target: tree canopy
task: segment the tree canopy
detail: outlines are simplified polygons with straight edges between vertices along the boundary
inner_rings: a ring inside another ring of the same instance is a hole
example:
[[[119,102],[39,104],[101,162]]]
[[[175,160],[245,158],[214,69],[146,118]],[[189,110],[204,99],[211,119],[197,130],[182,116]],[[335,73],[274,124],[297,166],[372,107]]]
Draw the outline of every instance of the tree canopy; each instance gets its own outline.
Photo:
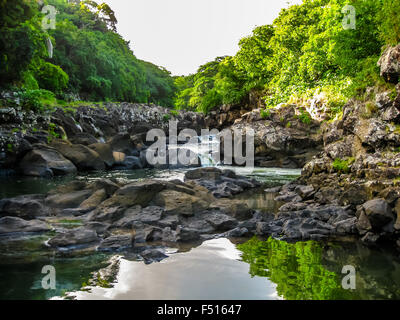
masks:
[[[73,95],[79,95],[80,99],[95,101],[105,100],[135,102],[157,103],[172,108],[175,91],[174,80],[168,71],[161,67],[137,59],[131,50],[129,42],[125,41],[116,31],[117,20],[113,11],[107,4],[89,0],[85,1],[48,0],[41,6],[34,1],[22,0],[1,0],[0,5],[1,9],[0,20],[2,27],[0,38],[0,88],[19,87],[27,90],[46,89],[63,98]],[[53,5],[57,10],[55,29],[42,29],[42,22],[46,17],[46,12],[42,13],[43,6]],[[54,47],[53,58],[49,57],[46,46],[46,39],[50,39]]]
[[[277,19],[270,25],[257,27],[250,36],[243,38],[239,43],[240,49],[234,57],[221,58],[200,67],[196,74],[175,80],[179,90],[175,100],[178,108],[191,109],[206,112],[222,104],[243,102],[251,91],[256,90],[263,93],[265,106],[274,106],[294,98],[308,97],[318,92],[324,92],[327,96],[332,109],[337,112],[348,98],[355,95],[367,86],[376,84],[379,80],[377,62],[385,44],[397,44],[400,39],[399,18],[400,2],[396,0],[303,0],[303,4],[293,5],[281,11]],[[349,12],[345,8],[350,5],[355,9],[355,28],[345,27]]]

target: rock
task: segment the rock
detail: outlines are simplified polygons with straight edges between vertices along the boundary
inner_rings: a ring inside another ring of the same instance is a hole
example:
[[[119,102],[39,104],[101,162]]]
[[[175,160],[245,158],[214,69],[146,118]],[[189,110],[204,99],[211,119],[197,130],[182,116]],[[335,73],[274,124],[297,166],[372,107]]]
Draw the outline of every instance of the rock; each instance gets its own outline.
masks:
[[[132,141],[130,134],[120,133],[110,139],[107,143],[109,144],[113,151],[118,152],[124,153],[126,155],[131,155],[133,151],[136,147]]]
[[[127,156],[122,163],[116,166],[115,167],[116,170],[126,170],[143,169],[144,167],[140,158],[138,157],[131,156]]]
[[[203,218],[209,223],[218,231],[225,231],[233,229],[238,225],[238,221],[235,219],[225,214],[220,213],[216,212],[211,212],[204,215]]]
[[[2,215],[11,216],[27,219],[34,219],[35,217],[48,215],[48,211],[43,205],[43,196],[39,195],[29,195],[27,196],[21,196],[14,198],[10,199],[6,199],[0,200],[0,212]]]
[[[165,189],[165,184],[159,181],[153,180],[146,181],[138,181],[127,185],[121,188],[115,193],[113,197],[105,201],[104,204],[105,206],[109,206],[113,205],[131,207],[129,206],[139,205],[143,207],[147,207],[152,199],[160,192]]]
[[[129,219],[129,220],[141,222],[147,224],[152,224],[156,223],[161,220],[162,217],[164,213],[164,209],[160,207],[152,206],[139,210],[137,207],[129,209],[125,212],[125,218]]]
[[[84,227],[87,229],[95,231],[98,235],[103,235],[107,233],[109,228],[110,228],[110,224],[106,223],[97,222],[93,221],[94,222],[90,222],[86,223]]]
[[[225,233],[225,236],[228,238],[237,238],[246,237],[250,235],[251,234],[247,228],[236,228],[234,229],[229,231]]]
[[[99,154],[95,151],[83,145],[74,145],[60,140],[56,140],[51,143],[51,146],[58,150],[63,156],[73,162],[76,167],[80,170],[105,170],[105,165]]]
[[[385,111],[382,116],[382,119],[385,121],[389,121],[398,122],[398,121],[400,118],[400,112],[394,105],[385,110]]]
[[[48,241],[48,245],[52,247],[56,247],[58,248],[63,247],[67,247],[81,245],[85,245],[94,244],[99,241],[99,239],[96,232],[92,230],[89,230],[83,227],[78,228],[70,230],[65,233],[59,234],[54,237]]]
[[[45,222],[39,220],[35,220],[27,221],[17,217],[10,217],[6,217],[0,218],[0,235],[7,235],[15,233],[27,233],[46,232],[52,230]]]
[[[400,74],[400,45],[393,47],[388,47],[384,52],[378,62],[378,66],[380,67],[380,73],[383,78],[388,82],[396,84],[398,83]]]
[[[78,191],[82,191],[83,189],[87,189],[87,183],[84,181],[79,180],[75,180],[68,183],[61,185],[54,189],[49,191],[48,195],[56,195],[61,194],[72,193]]]
[[[240,221],[251,219],[253,215],[252,211],[247,205],[247,204],[242,201],[238,200],[220,199],[219,200],[212,203],[209,208],[211,209],[215,209],[220,210],[224,213]]]
[[[280,202],[301,202],[302,200],[302,199],[297,193],[293,192],[289,192],[281,191],[279,196],[274,199],[275,201]]]
[[[45,204],[50,207],[55,208],[62,209],[71,208],[75,208],[79,207],[82,203],[92,195],[92,191],[90,190],[81,190],[83,191],[78,191],[70,193],[64,194],[60,194],[52,195],[48,196],[45,200]]]
[[[378,194],[378,198],[380,198],[384,199],[391,205],[395,204],[396,202],[400,197],[400,191],[398,188],[394,187],[390,187],[385,189]]]
[[[342,235],[346,235],[355,234],[357,229],[357,219],[356,217],[352,217],[345,220],[340,221],[334,224],[334,226],[336,229],[337,234]]]
[[[367,244],[374,244],[379,240],[380,236],[371,232],[369,232],[361,239],[362,241],[363,242]]]
[[[168,228],[176,229],[180,222],[179,216],[177,215],[168,215],[157,223],[158,226],[165,228],[170,227]]]
[[[120,152],[113,152],[113,160],[116,165],[122,165],[124,163],[126,156],[124,153]]]
[[[177,231],[176,229],[176,234],[178,241],[182,242],[186,242],[197,241],[200,239],[200,233],[199,231],[195,229],[178,226]]]
[[[282,187],[278,186],[280,187],[276,187],[265,189],[264,192],[267,193],[279,193],[281,191]]]
[[[185,175],[185,181],[188,180],[195,180],[199,179],[210,180],[219,180],[222,175],[222,171],[221,170],[217,168],[210,167],[208,168],[200,168],[188,171]]]
[[[79,208],[85,210],[93,210],[99,205],[107,198],[107,194],[105,190],[106,189],[102,189],[98,190],[87,199],[80,204]]]
[[[108,197],[112,196],[116,191],[120,188],[118,184],[114,182],[109,179],[101,179],[97,180],[88,187],[94,191],[95,191],[103,189],[105,190]]]
[[[82,132],[80,133],[78,133],[72,137],[69,138],[69,139],[73,144],[89,146],[93,144],[97,144],[98,142],[98,140],[92,135],[88,133]]]
[[[204,211],[208,208],[209,204],[201,198],[190,195],[186,193],[180,192],[173,190],[164,190],[156,195],[153,201],[155,205],[165,208],[165,213],[168,215],[174,215],[191,216],[198,212]]]
[[[47,177],[62,175],[73,174],[77,172],[77,169],[74,164],[63,156],[56,150],[52,148],[42,145],[35,145],[35,149],[27,153],[19,164],[19,168],[23,174],[28,176]]]
[[[303,199],[305,199],[311,196],[314,192],[314,187],[312,186],[298,186],[295,188],[295,192]]]
[[[112,149],[109,144],[103,143],[95,143],[90,145],[89,144],[89,148],[95,151],[99,156],[106,166],[110,168],[114,165],[115,161],[114,156]]]
[[[134,243],[133,238],[132,240],[132,235],[113,235],[103,240],[97,250],[100,251],[106,251],[117,252],[125,250],[133,247]]]
[[[374,199],[363,204],[363,209],[373,229],[380,229],[390,222],[394,220],[394,216],[391,208],[385,200],[381,199]]]
[[[169,257],[160,249],[147,249],[140,254],[144,260],[146,264],[150,264],[154,262],[159,262]]]
[[[400,200],[399,198],[396,202],[394,210],[396,214],[396,221],[394,227],[396,230],[400,230]]]

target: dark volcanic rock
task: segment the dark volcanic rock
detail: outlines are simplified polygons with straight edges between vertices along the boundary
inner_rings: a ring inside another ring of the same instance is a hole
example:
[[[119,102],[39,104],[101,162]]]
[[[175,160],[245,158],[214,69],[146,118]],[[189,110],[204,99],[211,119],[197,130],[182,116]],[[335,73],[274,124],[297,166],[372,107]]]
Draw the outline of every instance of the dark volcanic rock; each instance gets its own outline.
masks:
[[[99,247],[98,246],[98,251],[107,251],[116,252],[125,250],[133,247],[134,241],[131,234],[127,235],[114,235],[109,237],[102,241]]]
[[[77,168],[75,166],[72,162],[68,160],[56,150],[52,148],[42,145],[35,145],[35,149],[27,153],[19,164],[20,171],[25,175],[29,176],[48,177],[55,175],[62,175],[73,174],[77,172]]]
[[[46,232],[51,230],[47,223],[39,220],[35,220],[27,221],[17,217],[4,217],[0,219],[0,235],[6,235],[16,233],[27,233]]]
[[[21,196],[14,198],[10,199],[6,199],[0,200],[0,215],[13,216],[28,219],[33,219],[38,216],[44,216],[48,215],[48,210],[43,204],[44,196],[38,195],[29,195],[25,196]]]
[[[48,241],[48,245],[52,247],[66,247],[82,245],[87,245],[94,244],[99,241],[96,231],[87,229],[83,227],[75,229],[66,232],[66,233],[59,234],[54,237]]]

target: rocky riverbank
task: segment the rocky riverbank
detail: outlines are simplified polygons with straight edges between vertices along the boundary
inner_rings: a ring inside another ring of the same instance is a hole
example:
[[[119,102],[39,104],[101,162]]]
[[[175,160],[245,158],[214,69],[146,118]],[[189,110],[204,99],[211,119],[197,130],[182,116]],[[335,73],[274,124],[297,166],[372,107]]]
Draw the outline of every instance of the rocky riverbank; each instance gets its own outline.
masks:
[[[378,244],[382,242],[396,243],[400,247],[400,190],[399,186],[400,176],[400,85],[396,85],[396,91],[387,91],[376,88],[369,88],[362,100],[351,100],[344,108],[342,117],[334,121],[324,123],[321,127],[324,145],[323,150],[304,166],[301,179],[278,190],[280,194],[277,200],[286,202],[273,222],[261,224],[260,234],[273,235],[295,240],[321,239],[336,236],[353,235],[361,238],[365,244]],[[399,78],[400,63],[398,46],[394,48],[388,48],[379,62],[382,77],[389,81]]]
[[[185,183],[179,180],[165,181],[147,180],[124,184],[116,180],[101,179],[91,183],[80,181],[74,181],[44,195],[30,195],[0,200],[0,241],[16,240],[41,234],[52,234],[45,243],[46,249],[62,253],[97,251],[115,252],[127,250],[136,250],[146,260],[150,261],[165,257],[161,250],[167,243],[194,242],[221,237],[243,237],[255,234],[258,222],[266,218],[259,212],[252,210],[243,202],[233,199],[233,196],[259,186],[257,182],[237,175],[232,171],[213,168],[201,168],[188,171],[185,176]]]
[[[70,174],[79,171],[84,171],[114,169],[135,169],[149,167],[144,153],[150,145],[146,141],[146,133],[152,129],[160,129],[168,134],[170,120],[176,121],[178,130],[185,128],[192,129],[199,133],[204,126],[204,117],[200,114],[192,112],[173,112],[169,109],[153,105],[148,105],[121,103],[117,104],[107,103],[103,105],[83,106],[75,108],[59,108],[55,110],[40,114],[29,111],[16,110],[15,108],[0,108],[0,169],[5,170],[10,170],[22,175],[47,177]]]

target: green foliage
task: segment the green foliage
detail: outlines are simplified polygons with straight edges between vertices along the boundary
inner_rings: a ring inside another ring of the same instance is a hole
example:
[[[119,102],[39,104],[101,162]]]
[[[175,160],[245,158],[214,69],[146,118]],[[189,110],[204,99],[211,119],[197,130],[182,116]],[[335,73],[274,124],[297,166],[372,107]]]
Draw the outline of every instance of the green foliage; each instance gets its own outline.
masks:
[[[2,29],[0,36],[0,88],[8,88],[15,86],[28,90],[37,89],[48,89],[62,98],[66,94],[77,94],[84,100],[98,101],[102,100],[155,103],[173,108],[173,99],[175,92],[174,80],[168,71],[153,64],[138,60],[131,51],[129,42],[125,41],[116,31],[116,20],[114,12],[107,4],[93,1],[84,1],[78,2],[63,0],[47,0],[46,4],[54,5],[58,11],[56,29],[46,31],[41,28],[42,14],[36,1],[12,0],[1,0],[0,5],[1,9],[0,18]],[[46,39],[51,39],[54,46],[53,58],[49,59],[46,47]]]
[[[400,9],[400,2],[396,0],[303,0],[302,4],[294,5],[282,10],[273,24],[257,27],[250,36],[244,38],[239,42],[240,50],[234,57],[220,58],[201,67],[197,74],[179,80],[180,84],[176,100],[177,107],[206,111],[225,103],[233,104],[243,101],[251,91],[263,91],[265,98],[265,105],[275,105],[297,99],[304,103],[315,95],[323,96],[325,105],[331,110],[332,119],[341,112],[343,107],[350,97],[361,95],[367,86],[381,84],[377,62],[384,44],[394,44],[399,42],[400,19],[398,13]],[[342,24],[344,16],[342,10],[346,4],[356,8],[356,29],[345,29]],[[308,118],[303,117],[304,122],[308,123]]]
[[[335,171],[342,174],[346,174],[350,173],[351,169],[350,165],[351,166],[354,163],[355,159],[353,158],[348,158],[348,159],[341,160],[343,159],[335,159],[332,166]]]
[[[291,244],[283,241],[275,240],[271,238],[267,241],[260,241],[256,237],[243,244],[238,245],[238,249],[242,251],[242,260],[250,264],[250,273],[253,277],[257,276],[266,277],[277,285],[276,289],[279,296],[289,300],[331,300],[342,299],[345,297],[349,298],[350,293],[341,287],[341,280],[337,274],[328,270],[323,264],[323,250],[321,245],[313,241]]]
[[[61,93],[67,86],[69,79],[69,77],[60,67],[47,62],[44,62],[40,67],[37,73],[37,78],[39,86],[44,89],[57,93]]]
[[[300,118],[301,122],[308,125],[311,124],[312,120],[312,119],[308,112],[301,110],[300,111],[299,120]]]
[[[400,41],[400,18],[399,14],[400,10],[400,2],[397,0],[381,0],[382,4],[382,7],[377,16],[377,20],[382,21],[379,27],[380,35],[381,39],[387,44],[392,45],[397,45]]]
[[[266,109],[267,110],[261,110],[260,114],[262,119],[267,119],[271,116],[271,112],[270,111]]]

